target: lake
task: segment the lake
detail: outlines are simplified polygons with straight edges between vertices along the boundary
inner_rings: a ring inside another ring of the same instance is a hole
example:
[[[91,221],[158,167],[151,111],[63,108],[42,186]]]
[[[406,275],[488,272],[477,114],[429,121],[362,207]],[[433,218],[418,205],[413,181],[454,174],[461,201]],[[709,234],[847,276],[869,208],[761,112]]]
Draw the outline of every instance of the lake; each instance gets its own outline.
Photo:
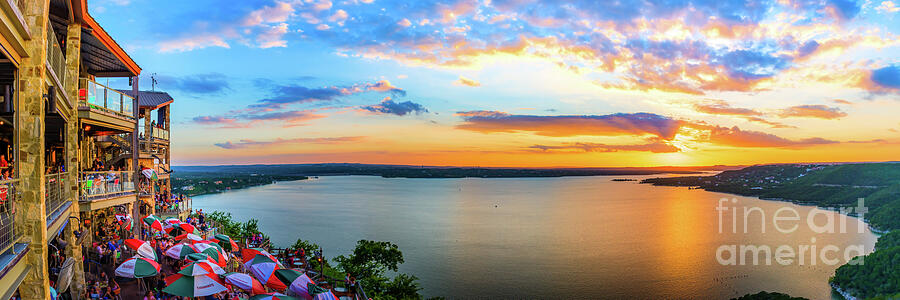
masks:
[[[871,231],[857,232],[858,219],[813,207],[678,187],[659,187],[633,182],[612,182],[613,178],[643,179],[647,176],[528,178],[405,179],[368,176],[336,176],[270,185],[193,198],[194,209],[230,211],[238,221],[257,217],[261,229],[279,246],[289,246],[299,237],[322,245],[326,258],[350,253],[358,239],[390,241],[400,246],[406,260],[399,271],[419,276],[424,295],[452,298],[689,298],[728,298],[761,291],[775,291],[813,299],[830,299],[833,295],[827,281],[837,267],[823,262],[799,264],[799,259],[788,265],[770,264],[722,265],[717,258],[717,249],[724,245],[789,246],[802,253],[802,247],[835,245],[839,250],[830,255],[843,259],[844,250],[856,245],[871,253],[877,238]],[[830,217],[846,223],[850,233],[818,234],[804,224],[790,234],[778,232],[771,221],[777,210],[785,207],[796,210],[803,221],[810,212],[821,213],[813,219],[824,222]],[[763,222],[758,211],[749,214],[747,234],[743,233],[743,213],[732,223],[732,211],[746,207],[759,207],[768,219]],[[738,199],[721,217],[716,209],[723,197]],[[732,233],[732,224],[738,224],[738,234]],[[761,232],[763,224],[767,224],[766,233]]]

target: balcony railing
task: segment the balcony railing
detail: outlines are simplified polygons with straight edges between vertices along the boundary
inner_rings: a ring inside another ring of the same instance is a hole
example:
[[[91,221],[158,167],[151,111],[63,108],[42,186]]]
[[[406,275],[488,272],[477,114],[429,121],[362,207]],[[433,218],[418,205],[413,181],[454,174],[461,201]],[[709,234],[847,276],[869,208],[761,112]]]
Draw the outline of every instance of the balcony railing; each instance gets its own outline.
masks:
[[[14,223],[14,204],[17,198],[17,188],[19,184],[19,179],[7,180],[0,181],[0,253],[4,253],[18,240],[18,236],[16,233]]]
[[[168,141],[169,139],[169,131],[165,129],[157,127],[151,127],[151,133],[150,135],[151,139],[156,140],[164,140]],[[145,140],[144,133],[146,132],[144,126],[140,126],[139,131],[141,134],[141,138]]]
[[[132,194],[135,192],[133,177],[133,171],[102,171],[100,172],[81,172],[79,180],[79,185],[81,192],[80,201],[92,201]]]
[[[121,117],[130,120],[134,120],[133,98],[125,94],[89,79],[85,78],[80,78],[79,83],[79,107],[84,108],[95,109]]]
[[[51,25],[46,25],[47,31],[47,61],[52,71],[55,75],[59,83],[65,83],[66,73],[66,60],[55,33]],[[65,93],[65,90],[59,90],[60,93]],[[61,89],[65,87],[60,87]]]
[[[45,202],[46,215],[48,224],[57,218],[60,211],[65,208],[65,204],[67,204],[66,187],[67,173],[58,173],[54,174],[48,174],[45,178],[46,181]]]

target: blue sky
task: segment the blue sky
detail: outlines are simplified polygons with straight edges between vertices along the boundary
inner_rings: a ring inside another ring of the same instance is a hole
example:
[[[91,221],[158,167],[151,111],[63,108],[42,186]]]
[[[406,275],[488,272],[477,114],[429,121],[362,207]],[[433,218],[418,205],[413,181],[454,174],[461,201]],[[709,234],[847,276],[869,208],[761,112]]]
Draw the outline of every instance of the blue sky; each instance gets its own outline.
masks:
[[[89,0],[89,11],[143,69],[141,87],[148,90],[150,74],[156,74],[160,88],[175,96],[173,141],[175,164],[350,162],[451,165],[562,166],[747,164],[761,162],[876,160],[889,157],[866,149],[896,146],[899,123],[889,112],[900,112],[899,5],[891,1],[650,1],[638,2],[509,0],[391,1],[384,0],[194,1]],[[659,135],[657,124],[674,124],[672,134]],[[647,128],[647,114],[658,123]]]

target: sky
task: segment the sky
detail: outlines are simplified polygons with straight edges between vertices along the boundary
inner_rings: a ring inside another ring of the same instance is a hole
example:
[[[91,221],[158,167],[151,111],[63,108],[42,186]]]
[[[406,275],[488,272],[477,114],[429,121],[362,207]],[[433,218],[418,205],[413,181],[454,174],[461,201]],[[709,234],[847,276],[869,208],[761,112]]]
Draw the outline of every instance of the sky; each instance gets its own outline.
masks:
[[[174,165],[347,162],[421,165],[531,167],[585,167],[739,165],[770,163],[870,161],[899,160],[900,143],[900,1],[802,1],[794,0],[754,1],[688,0],[634,1],[470,0],[436,1],[333,0],[222,1],[216,0],[89,0],[89,11],[142,68],[140,88],[151,89],[151,75],[158,83],[154,89],[166,91],[176,99],[172,109],[172,156]],[[109,79],[110,85],[123,85],[122,79]]]

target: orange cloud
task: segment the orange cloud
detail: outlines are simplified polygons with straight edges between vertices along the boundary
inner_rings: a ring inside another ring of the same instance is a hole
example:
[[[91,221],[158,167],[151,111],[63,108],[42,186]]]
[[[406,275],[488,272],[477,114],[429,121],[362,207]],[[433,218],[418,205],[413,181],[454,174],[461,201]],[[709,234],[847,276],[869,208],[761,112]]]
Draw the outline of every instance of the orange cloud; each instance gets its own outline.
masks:
[[[716,126],[710,128],[707,138],[708,142],[716,145],[736,147],[773,147],[777,148],[788,147],[802,147],[827,144],[834,144],[839,142],[818,138],[810,138],[799,140],[792,140],[781,137],[775,135],[757,131],[745,131],[740,129],[736,126],[731,128]]]
[[[823,119],[835,119],[847,116],[847,114],[836,107],[830,107],[823,105],[800,105],[784,109],[778,114],[783,118],[794,117],[818,118]]]
[[[338,137],[316,138],[306,138],[284,139],[279,138],[271,141],[258,141],[246,139],[235,142],[227,141],[223,143],[216,143],[215,146],[226,149],[238,149],[256,147],[265,147],[274,145],[297,144],[333,144],[359,141],[365,138],[361,136],[352,136],[348,137]]]
[[[475,87],[481,86],[480,82],[477,81],[463,76],[460,76],[458,80],[454,82],[454,84],[462,86],[466,86]]]
[[[751,116],[758,116],[762,115],[762,113],[753,109],[732,107],[729,103],[721,100],[714,100],[710,103],[703,103],[693,104],[696,111],[705,113],[709,114],[724,115]]]
[[[552,116],[522,115],[513,115],[500,112],[478,111],[456,113],[464,118],[464,122],[456,127],[460,129],[486,133],[507,132],[531,132],[537,135],[550,136],[609,136],[632,135],[638,136],[651,135],[668,140],[673,138],[684,122],[659,115],[648,113],[622,113],[607,115],[574,115]]]
[[[560,151],[565,152],[577,151],[590,152],[612,152],[629,151],[640,152],[667,153],[680,152],[680,148],[670,145],[658,140],[656,140],[645,144],[623,145],[613,145],[598,143],[586,143],[582,142],[557,145],[537,145],[529,146],[530,149],[538,149],[545,153],[551,153]]]

